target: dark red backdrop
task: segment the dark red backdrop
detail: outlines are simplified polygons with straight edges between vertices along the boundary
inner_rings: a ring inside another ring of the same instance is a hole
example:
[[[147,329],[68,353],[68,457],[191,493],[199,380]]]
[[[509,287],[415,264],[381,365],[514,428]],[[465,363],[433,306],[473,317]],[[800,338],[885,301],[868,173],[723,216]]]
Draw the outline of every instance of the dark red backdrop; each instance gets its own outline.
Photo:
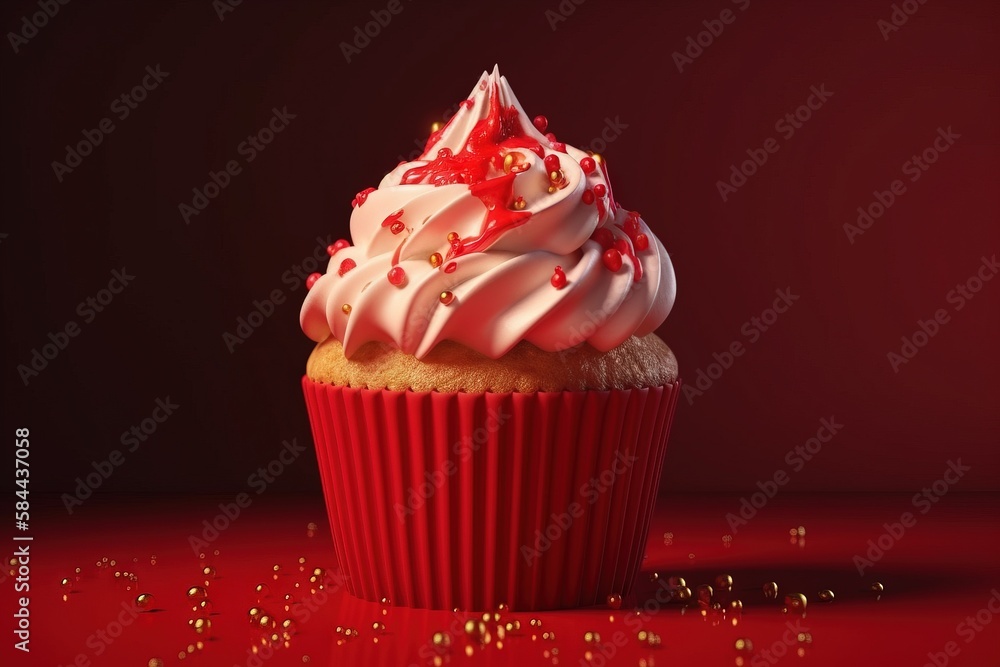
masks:
[[[677,491],[740,491],[784,468],[794,490],[916,490],[938,478],[951,458],[972,466],[962,490],[998,488],[1000,280],[988,281],[960,311],[947,295],[1000,249],[996,192],[998,132],[998,12],[992,2],[907,4],[915,13],[895,31],[878,27],[894,13],[891,3],[649,3],[588,0],[552,28],[559,1],[538,3],[408,3],[348,64],[339,46],[386,3],[242,3],[220,20],[212,3],[69,3],[17,49],[3,43],[3,183],[4,423],[33,429],[35,488],[62,493],[117,448],[121,433],[151,414],[157,397],[181,406],[101,485],[104,491],[244,490],[249,474],[278,455],[283,439],[311,440],[297,382],[311,346],[296,325],[303,288],[282,275],[311,254],[318,237],[345,235],[352,195],[377,181],[474,85],[480,72],[498,62],[529,114],[545,113],[560,139],[591,147],[611,119],[621,130],[605,148],[618,199],[641,211],[671,253],[680,283],[677,305],[660,333],[676,351],[687,385],[698,388],[699,370],[718,377],[681,402],[668,458],[665,489]],[[188,226],[177,208],[232,158],[243,170]],[[50,165],[108,116],[115,130],[60,183]],[[82,330],[26,387],[17,369],[72,319]],[[276,289],[287,299],[231,355],[222,336]],[[897,373],[886,357],[940,308],[949,319]],[[89,324],[75,309],[123,267],[136,278]],[[295,118],[250,164],[237,146],[284,107]],[[799,471],[784,456],[832,417],[844,427]],[[907,189],[852,243],[844,228],[899,178]],[[110,104],[158,65],[169,74],[121,121]],[[279,488],[319,490],[311,455],[289,467]],[[903,164],[932,145],[940,127],[959,136],[924,172]],[[749,155],[768,160],[723,200],[717,184]],[[800,297],[764,333],[751,332],[780,289]],[[40,11],[34,2],[13,2],[0,12],[2,32],[23,31],[22,17]],[[722,33],[678,71],[676,57],[706,26]],[[808,101],[813,87],[826,93],[798,129],[780,120]],[[722,373],[710,363],[737,341],[746,350]]]

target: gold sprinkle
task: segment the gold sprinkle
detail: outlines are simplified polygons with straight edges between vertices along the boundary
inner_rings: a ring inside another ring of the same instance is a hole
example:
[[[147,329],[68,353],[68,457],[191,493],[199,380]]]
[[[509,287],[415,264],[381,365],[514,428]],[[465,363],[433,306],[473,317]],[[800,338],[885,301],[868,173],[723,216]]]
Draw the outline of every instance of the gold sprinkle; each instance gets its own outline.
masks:
[[[503,166],[503,170],[505,174],[510,173],[511,167],[514,163],[514,157],[512,153],[508,153],[504,159]]]
[[[454,243],[460,239],[460,235],[456,232],[451,232],[447,235],[447,239],[449,243]]]
[[[833,600],[835,596],[832,590],[824,589],[818,592],[818,600],[825,602],[829,602]]]
[[[601,154],[597,153],[594,153],[592,157],[599,165],[603,162],[603,158]]]
[[[871,590],[877,594],[881,594],[884,590],[884,585],[880,582],[875,581],[871,586]]]
[[[778,587],[777,583],[773,582],[768,582],[763,585],[763,591],[765,598],[772,599],[776,599],[778,592]]]
[[[451,304],[455,300],[454,294],[450,291],[444,291],[440,293],[439,299],[442,304],[447,305]]]
[[[441,122],[433,122],[430,127],[431,133],[435,133],[439,131],[440,131],[443,126]]]
[[[341,308],[342,312],[346,315],[350,314],[352,310],[352,306],[350,304],[344,303]]]
[[[733,585],[733,579],[730,575],[726,574],[721,574],[716,577],[715,582],[716,587],[721,590],[731,590]]]
[[[440,266],[443,260],[441,254],[435,252],[429,256],[429,262],[432,267],[436,268]]]
[[[451,638],[450,634],[443,632],[435,632],[432,638],[433,643],[438,646],[449,646],[451,643]]]
[[[734,647],[736,651],[744,653],[749,653],[753,651],[753,644],[751,640],[747,638],[739,638],[734,642]]]
[[[584,635],[585,642],[589,644],[593,644],[600,643],[600,637],[599,633],[592,631],[587,631]]]
[[[189,588],[187,592],[187,597],[190,599],[203,599],[207,597],[207,591],[204,587],[200,586],[194,586]]]
[[[782,610],[786,613],[792,611],[800,613],[804,615],[807,607],[807,600],[806,596],[800,593],[785,595],[784,600],[785,608]]]

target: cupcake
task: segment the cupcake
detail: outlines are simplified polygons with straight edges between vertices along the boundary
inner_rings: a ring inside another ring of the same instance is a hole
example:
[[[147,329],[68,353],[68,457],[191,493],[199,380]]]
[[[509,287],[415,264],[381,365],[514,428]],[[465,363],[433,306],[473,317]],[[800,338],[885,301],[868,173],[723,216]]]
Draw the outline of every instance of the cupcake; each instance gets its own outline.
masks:
[[[484,610],[503,604],[522,610],[584,607],[628,594],[640,567],[679,385],[676,358],[653,331],[665,321],[675,298],[674,274],[667,252],[638,214],[615,201],[604,159],[556,140],[542,115],[530,120],[496,69],[482,77],[448,123],[431,135],[420,158],[396,166],[376,188],[362,189],[352,201],[351,243],[343,240],[331,245],[328,272],[311,276],[301,314],[303,332],[317,342],[302,379],[336,552],[349,591],[359,598],[421,608]]]

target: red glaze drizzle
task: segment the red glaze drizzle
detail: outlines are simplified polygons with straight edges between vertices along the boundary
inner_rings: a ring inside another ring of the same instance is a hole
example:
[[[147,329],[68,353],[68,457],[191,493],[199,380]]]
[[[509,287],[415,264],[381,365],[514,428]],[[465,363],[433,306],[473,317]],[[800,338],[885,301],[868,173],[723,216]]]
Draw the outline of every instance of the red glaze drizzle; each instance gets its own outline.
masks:
[[[401,179],[401,184],[411,184],[427,182],[437,186],[458,183],[465,183],[471,186],[486,180],[491,165],[498,170],[502,167],[502,149],[523,148],[534,150],[539,146],[537,141],[525,135],[516,106],[501,107],[498,85],[494,85],[490,98],[488,115],[475,124],[464,147],[456,154],[440,152],[437,157],[426,164],[406,170]],[[436,133],[432,134],[428,141],[425,152],[433,146],[445,128]]]
[[[381,224],[382,227],[387,227],[391,225],[398,220],[403,214],[403,209],[400,209],[388,215],[385,219]]]
[[[516,174],[511,173],[503,176],[478,183],[470,187],[471,193],[480,199],[487,208],[485,219],[478,236],[467,239],[461,239],[458,244],[453,244],[447,255],[449,259],[473,252],[479,252],[485,250],[502,234],[525,223],[532,216],[530,211],[508,209],[513,197],[513,184]]]
[[[617,209],[617,205],[614,199],[613,193],[610,180],[608,173],[607,161],[606,158],[601,160],[600,165],[599,165],[606,184],[609,203],[608,204],[608,208],[612,214],[615,214]]]
[[[602,227],[595,230],[591,237],[595,241],[605,250],[613,247],[614,243],[614,236],[612,231],[606,228]]]
[[[639,221],[640,214],[636,211],[629,211],[624,225],[616,224],[615,226],[624,231],[631,244],[624,239],[617,239],[615,242],[615,248],[619,250],[622,254],[628,256],[634,266],[634,281],[640,280],[643,274],[641,264],[634,252],[633,248],[639,250],[644,250],[648,248],[648,237],[644,234],[639,233],[640,226]]]
[[[490,179],[490,171],[502,171],[503,157],[510,149],[525,148],[542,155],[542,149],[538,142],[524,133],[516,106],[503,107],[500,102],[499,87],[494,85],[490,95],[488,115],[476,123],[464,147],[456,154],[443,150],[439,151],[437,157],[426,164],[406,170],[401,179],[401,184],[430,183],[436,186],[459,183],[469,184],[471,193],[482,201],[487,210],[479,235],[470,239],[450,239],[449,259],[471,252],[481,251],[494,242],[499,235],[522,224],[532,215],[529,211],[509,210],[513,195],[513,173]],[[426,149],[431,148],[436,140],[433,134]]]
[[[455,262],[451,262],[444,266],[444,272],[449,274],[454,272],[457,268],[457,264]]]
[[[632,246],[627,239],[622,238],[615,241],[615,248],[620,254],[628,257],[632,263],[634,268],[633,277],[633,281],[636,282],[640,280],[643,274],[641,264],[633,251]]]
[[[376,191],[376,188],[369,187],[359,192],[352,201],[352,207],[359,207],[363,205],[367,199],[368,195]]]

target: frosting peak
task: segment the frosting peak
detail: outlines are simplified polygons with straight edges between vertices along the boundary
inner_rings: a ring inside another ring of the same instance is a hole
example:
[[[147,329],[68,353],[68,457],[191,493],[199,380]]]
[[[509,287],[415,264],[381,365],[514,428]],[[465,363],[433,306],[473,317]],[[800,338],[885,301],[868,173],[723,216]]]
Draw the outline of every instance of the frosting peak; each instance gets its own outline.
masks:
[[[348,358],[365,342],[380,341],[421,358],[443,340],[452,340],[493,358],[500,357],[523,339],[548,352],[567,349],[585,341],[605,352],[632,336],[650,333],[666,318],[675,297],[674,275],[668,255],[637,213],[624,210],[614,200],[604,160],[557,141],[541,115],[530,121],[503,76],[486,72],[449,122],[430,136],[420,158],[396,166],[377,187],[360,191],[352,203],[351,233],[355,246],[340,242],[330,247],[331,261],[326,275],[314,277],[300,315],[304,333],[318,342],[332,335],[342,342]]]

